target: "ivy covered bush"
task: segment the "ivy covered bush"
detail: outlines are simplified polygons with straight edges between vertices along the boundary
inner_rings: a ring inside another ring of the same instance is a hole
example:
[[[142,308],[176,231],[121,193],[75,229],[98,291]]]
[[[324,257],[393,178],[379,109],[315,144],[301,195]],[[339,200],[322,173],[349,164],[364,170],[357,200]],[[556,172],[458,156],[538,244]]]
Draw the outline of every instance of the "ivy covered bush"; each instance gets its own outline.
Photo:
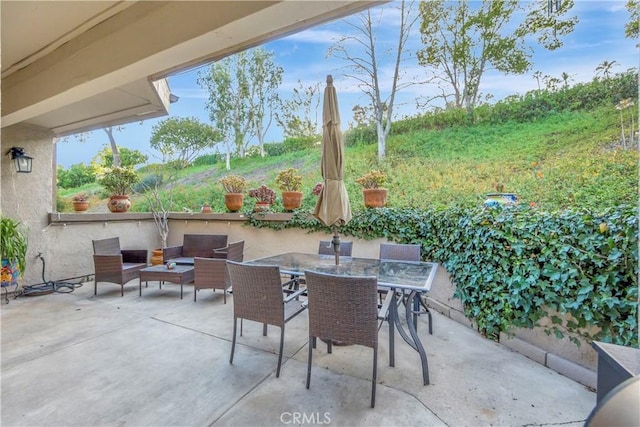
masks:
[[[552,213],[525,206],[500,209],[473,208],[421,209],[371,209],[355,212],[352,221],[339,229],[342,234],[369,239],[382,237],[400,243],[421,243],[424,260],[438,261],[449,272],[456,287],[455,296],[461,299],[467,316],[475,321],[482,333],[493,338],[513,327],[536,327],[541,318],[550,316],[553,326],[546,331],[560,337],[568,330],[590,339],[630,346],[638,346],[638,228],[637,207],[630,205],[609,209],[601,213],[585,210],[564,210]],[[298,215],[283,227],[299,227],[316,231],[324,229],[318,222],[303,215]],[[565,323],[550,310],[569,315],[574,319]],[[264,222],[252,220],[253,225],[266,226]]]

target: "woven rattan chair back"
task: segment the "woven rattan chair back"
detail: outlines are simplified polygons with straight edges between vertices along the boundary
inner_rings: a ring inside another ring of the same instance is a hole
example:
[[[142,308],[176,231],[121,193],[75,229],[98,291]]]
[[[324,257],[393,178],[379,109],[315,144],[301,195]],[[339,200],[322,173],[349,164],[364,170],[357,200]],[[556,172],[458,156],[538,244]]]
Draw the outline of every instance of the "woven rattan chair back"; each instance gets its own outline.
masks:
[[[221,259],[194,257],[194,303],[197,299],[196,295],[200,289],[218,289],[223,290],[223,300],[226,305],[226,290],[231,286],[225,259]]]
[[[381,243],[380,248],[379,259],[414,261],[421,261],[420,249],[420,245],[414,244],[391,244]]]
[[[110,238],[92,241],[95,255],[121,255],[120,243],[119,242],[119,237]]]
[[[244,240],[235,242],[229,243],[228,247],[227,256],[227,260],[238,262],[243,262],[244,243],[245,244]]]
[[[234,318],[240,318],[281,327],[284,325],[284,316],[283,293],[281,283],[279,267],[275,266],[266,266],[246,265],[234,262],[228,262],[227,265],[233,293]]]
[[[187,257],[212,257],[213,251],[215,249],[224,247],[227,245],[228,235],[189,234],[185,234],[183,237],[182,256]]]
[[[333,246],[331,241],[320,241],[319,243],[318,254],[323,255],[333,255],[335,254]],[[348,257],[352,256],[353,241],[346,241],[340,243],[340,251],[339,255]]]
[[[317,337],[326,340],[339,341],[343,344],[355,344],[373,348],[373,366],[371,407],[375,407],[375,389],[377,369],[378,329],[377,277],[354,277],[342,276],[305,271],[308,299],[309,337],[309,350],[307,380],[307,388],[309,388],[313,347],[312,343]]]
[[[281,331],[276,376],[279,377],[282,361],[285,327],[285,323],[302,312],[305,308],[295,295],[291,295],[285,301],[282,287],[279,267],[273,266],[247,265],[232,261],[227,261],[227,267],[231,284],[233,289],[234,321],[230,363],[233,363],[238,319],[245,319],[259,322],[264,324],[263,335],[266,335],[268,324],[280,327]],[[242,334],[242,322],[241,324],[241,336]]]

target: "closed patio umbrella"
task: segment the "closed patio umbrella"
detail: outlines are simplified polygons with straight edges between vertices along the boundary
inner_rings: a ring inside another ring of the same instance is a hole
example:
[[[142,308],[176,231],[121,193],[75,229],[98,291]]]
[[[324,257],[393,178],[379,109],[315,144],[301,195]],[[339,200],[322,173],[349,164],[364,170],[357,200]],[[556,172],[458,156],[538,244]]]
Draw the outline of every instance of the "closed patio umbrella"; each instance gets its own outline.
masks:
[[[340,239],[338,233],[338,226],[349,222],[352,217],[348,195],[343,181],[344,167],[344,152],[337,98],[332,76],[327,75],[327,85],[324,92],[323,115],[323,136],[321,169],[324,185],[316,205],[313,215],[325,225],[333,228],[334,235],[332,242],[334,246],[336,265],[339,264]]]

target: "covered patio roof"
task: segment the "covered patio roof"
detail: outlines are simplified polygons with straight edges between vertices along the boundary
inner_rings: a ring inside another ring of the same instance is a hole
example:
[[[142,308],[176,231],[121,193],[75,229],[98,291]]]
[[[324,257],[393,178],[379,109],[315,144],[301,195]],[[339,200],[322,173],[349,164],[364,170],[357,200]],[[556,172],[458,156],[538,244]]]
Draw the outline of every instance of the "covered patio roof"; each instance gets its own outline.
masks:
[[[284,1],[75,1],[3,1],[0,6],[1,28],[2,128],[16,124],[26,124],[51,130],[57,137],[107,126],[127,123],[168,114],[170,92],[164,78],[173,73],[209,62],[286,35],[384,3],[384,1],[357,0],[337,1]]]

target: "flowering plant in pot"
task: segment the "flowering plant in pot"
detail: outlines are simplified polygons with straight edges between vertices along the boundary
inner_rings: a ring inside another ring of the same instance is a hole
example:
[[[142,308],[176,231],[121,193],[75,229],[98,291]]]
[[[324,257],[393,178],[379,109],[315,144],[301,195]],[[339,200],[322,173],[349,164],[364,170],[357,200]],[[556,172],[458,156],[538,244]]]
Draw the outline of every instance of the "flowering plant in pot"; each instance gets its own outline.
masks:
[[[131,203],[129,199],[129,195],[132,191],[132,186],[140,181],[138,174],[130,167],[112,167],[107,170],[98,181],[111,195],[108,206],[111,212],[125,212],[129,210]]]
[[[79,212],[84,212],[88,210],[89,206],[88,199],[89,197],[87,193],[82,192],[82,193],[75,194],[72,198],[72,200],[74,211]]]
[[[276,197],[275,191],[264,185],[261,186],[261,187],[254,189],[249,190],[249,196],[257,199],[256,205],[256,209],[260,210],[264,210],[269,208],[275,201]]]
[[[0,275],[3,287],[16,284],[18,276],[23,274],[26,266],[27,241],[27,232],[24,230],[21,222],[7,217],[0,217],[0,240],[1,266]]]
[[[384,207],[386,204],[387,189],[381,187],[386,181],[386,175],[383,171],[377,170],[372,170],[359,178],[355,181],[363,187],[363,191],[364,203],[366,207]]]
[[[302,176],[296,168],[290,168],[279,172],[275,181],[282,193],[284,210],[292,210],[298,208],[302,203],[303,192],[301,192],[302,186]]]
[[[236,175],[229,175],[218,179],[227,194],[225,194],[225,205],[230,212],[235,212],[241,209],[243,205],[244,192],[246,191],[247,183],[243,177]]]

